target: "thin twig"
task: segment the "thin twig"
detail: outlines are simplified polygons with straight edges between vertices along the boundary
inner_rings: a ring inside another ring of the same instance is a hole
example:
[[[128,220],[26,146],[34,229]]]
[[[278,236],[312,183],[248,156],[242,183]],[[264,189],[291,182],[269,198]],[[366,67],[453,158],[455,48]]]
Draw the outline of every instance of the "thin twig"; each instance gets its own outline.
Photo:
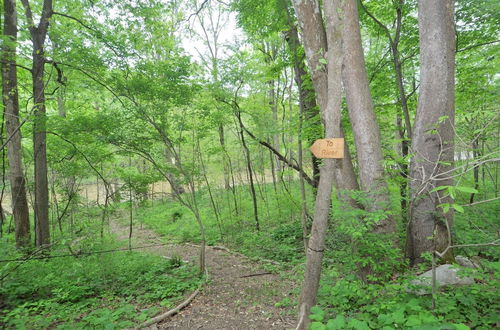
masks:
[[[473,203],[462,205],[460,206],[466,207],[471,206],[475,206],[475,205],[489,202],[493,201],[498,200],[500,199],[500,197],[495,197],[497,198],[487,199],[489,200],[478,201]]]

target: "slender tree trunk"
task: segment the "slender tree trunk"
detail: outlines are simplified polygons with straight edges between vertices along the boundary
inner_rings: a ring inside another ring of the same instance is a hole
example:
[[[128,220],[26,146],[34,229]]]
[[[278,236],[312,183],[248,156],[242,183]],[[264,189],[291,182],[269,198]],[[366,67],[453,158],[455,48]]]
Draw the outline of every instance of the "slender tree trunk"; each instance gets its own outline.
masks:
[[[2,71],[3,87],[3,100],[6,122],[7,137],[12,137],[7,145],[9,164],[13,215],[15,223],[16,248],[24,247],[30,244],[30,233],[29,210],[27,199],[25,183],[26,182],[23,170],[21,137],[19,115],[19,105],[17,83],[16,58],[17,28],[16,0],[4,0],[4,35],[8,38],[4,40]]]
[[[365,207],[370,211],[383,210],[389,208],[389,193],[384,174],[380,133],[373,107],[365,65],[359,24],[357,2],[356,0],[344,0],[341,5],[343,16],[342,42],[344,55],[342,75],[346,93],[346,98],[356,146],[361,188],[367,193],[371,200]],[[395,232],[395,223],[392,217],[380,221],[375,225],[374,232],[391,233]]]
[[[330,212],[332,188],[336,175],[341,172],[342,160],[325,159],[320,171],[320,179],[316,197],[315,212],[306,255],[306,268],[299,303],[299,320],[297,329],[308,329],[310,309],[315,305],[320,281],[323,255],[325,247],[325,240]],[[327,90],[328,94],[327,105],[322,112],[325,125],[325,138],[338,137],[341,132],[340,124],[342,95],[341,82],[341,68],[342,60],[341,35],[339,29],[338,9],[328,0],[325,4],[326,19],[328,26],[328,43],[329,47],[328,60],[328,71]]]
[[[472,145],[473,155],[474,160],[478,160],[481,155],[479,148],[478,138],[476,138],[472,141]],[[476,163],[473,168],[474,188],[476,191],[479,187],[479,165]],[[474,201],[475,193],[471,193],[470,200],[469,198],[469,202],[471,205]]]
[[[276,126],[278,126],[278,109],[277,98],[275,88],[275,81],[273,80],[268,83],[269,87],[269,92],[268,90],[269,98],[269,103],[271,107],[273,120]],[[281,147],[280,144],[280,134],[276,132],[273,135],[273,146],[276,150],[280,151]],[[274,156],[275,160],[274,159],[275,170],[278,177],[280,177],[280,173],[282,169],[280,159],[276,156]]]
[[[249,182],[250,188],[253,204],[254,218],[257,231],[260,231],[260,224],[258,214],[258,208],[255,188],[254,185],[253,174],[250,156],[250,152],[246,143],[244,135],[244,130],[240,112],[236,109],[236,114],[240,127],[239,132],[242,144],[245,151],[246,162],[249,178]]]
[[[219,141],[221,146],[223,150],[223,157],[222,162],[223,160],[224,181],[224,188],[227,190],[231,189],[230,179],[229,175],[230,176],[229,172],[230,172],[228,161],[226,156],[227,156],[225,143],[224,126],[220,123],[218,129],[219,137]]]
[[[413,132],[412,144],[411,177],[410,186],[411,198],[409,230],[407,239],[408,247],[408,255],[412,264],[423,262],[422,252],[442,251],[450,243],[451,235],[449,231],[453,224],[453,210],[444,213],[439,205],[445,203],[452,203],[451,198],[444,196],[446,191],[430,192],[436,187],[453,185],[453,180],[450,173],[442,174],[453,169],[454,153],[454,68],[455,45],[454,14],[454,0],[435,1],[431,0],[419,0],[419,19],[421,78],[420,92],[416,117]],[[444,259],[448,261],[454,257],[450,252]]]
[[[203,159],[203,155],[201,152],[199,143],[199,139],[197,139],[197,153],[199,157],[201,168],[202,173],[209,195],[212,207],[214,211],[214,213],[218,227],[221,241],[223,241],[224,237],[223,236],[222,223],[221,221],[219,208],[215,200],[214,196],[212,192],[211,186],[206,173],[206,167]]]
[[[128,245],[130,251],[132,247],[133,222],[133,192],[131,179],[129,176],[129,183],[128,181],[129,189],[129,228]],[[130,156],[129,157],[129,169],[133,168],[132,167],[132,160]]]
[[[323,21],[319,4],[316,0],[294,0],[295,11],[300,25],[304,47],[313,85],[316,92],[316,99],[322,111],[327,108],[328,102],[328,89],[327,70],[318,59],[324,58],[328,47]],[[335,173],[337,189],[337,194],[341,194],[343,190],[357,190],[359,189],[348,146],[349,145],[345,144],[345,156],[342,160],[341,166],[335,167]],[[350,204],[354,206],[357,205],[353,200],[346,196],[345,197]],[[342,127],[339,134],[337,137],[343,137]]]
[[[289,21],[289,29],[287,32],[286,40],[294,56],[294,79],[299,91],[299,104],[304,114],[302,119],[306,119],[310,127],[312,125],[320,127],[321,125],[319,114],[319,109],[316,102],[313,88],[306,88],[307,85],[312,86],[312,82],[310,81],[310,77],[307,73],[303,59],[299,59],[298,50],[300,46],[298,33],[295,25],[290,18]],[[320,160],[313,155],[311,155],[311,159],[313,175],[312,178],[314,187],[317,187],[319,182],[319,172]],[[314,136],[308,135],[308,140],[309,146],[313,144],[316,138]],[[304,82],[308,79],[308,83]]]
[[[44,0],[41,14],[39,24],[35,26],[32,10],[28,0],[21,0],[24,7],[31,37],[33,46],[32,59],[32,74],[34,109],[33,138],[34,151],[35,201],[35,220],[36,246],[50,245],[49,206],[49,199],[47,169],[46,140],[46,115],[44,70],[46,59],[45,60],[44,46],[47,35],[50,19],[53,13],[53,5],[52,0]]]
[[[45,97],[44,74],[44,68],[45,62],[43,41],[39,40],[41,36],[35,35],[33,38],[34,51],[33,52],[33,62],[32,77],[33,81],[34,107],[33,141],[34,147],[35,177],[35,214],[37,226],[36,227],[36,245],[39,246],[50,244],[49,210],[48,179],[47,172],[46,137],[46,116]]]
[[[308,212],[306,192],[305,185],[305,181],[303,176],[299,175],[301,196],[301,222],[303,238],[304,248],[306,254],[307,252],[308,240],[309,230],[307,222],[308,218]],[[298,157],[299,167],[303,168],[303,146],[302,141],[304,113],[304,107],[303,102],[299,102],[299,107],[300,111],[299,115],[298,134]],[[300,87],[299,92],[300,94]]]
[[[178,181],[174,174],[170,173],[168,173],[169,178],[168,182],[170,183],[172,191],[176,193],[177,194],[183,194],[185,191],[184,187],[178,183]],[[171,152],[170,147],[165,147],[165,158],[167,163],[173,166],[177,166],[175,164],[176,161]]]
[[[405,130],[403,126],[400,114],[397,114],[396,121],[396,139],[401,141],[401,143],[398,143],[396,147],[396,151],[400,157],[405,159],[399,163],[401,180],[400,183],[400,201],[401,215],[405,223],[407,222],[408,206],[408,185],[409,169],[406,160],[409,150],[409,141],[405,137]]]

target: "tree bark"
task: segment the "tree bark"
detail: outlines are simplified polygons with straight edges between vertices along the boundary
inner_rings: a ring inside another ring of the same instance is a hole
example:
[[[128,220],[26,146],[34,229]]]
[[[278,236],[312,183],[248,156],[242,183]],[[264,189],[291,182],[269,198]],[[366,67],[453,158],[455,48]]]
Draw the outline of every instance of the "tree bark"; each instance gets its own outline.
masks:
[[[297,329],[307,329],[309,325],[309,316],[311,307],[315,305],[320,280],[326,233],[328,228],[328,220],[330,212],[332,187],[335,180],[335,176],[342,172],[342,160],[325,159],[320,170],[320,178],[316,200],[314,217],[306,255],[306,269],[299,302],[299,321]],[[343,56],[341,46],[341,40],[338,12],[332,1],[326,1],[325,6],[328,28],[328,71],[327,90],[328,96],[327,103],[322,112],[325,125],[325,134],[326,138],[338,137],[341,133],[340,125],[342,96],[341,79],[341,68]],[[341,177],[337,177],[337,182],[341,181]]]
[[[449,231],[453,223],[453,213],[451,209],[445,214],[439,205],[443,203],[452,203],[451,198],[445,196],[444,191],[436,192],[431,192],[433,188],[453,184],[453,179],[443,173],[452,169],[454,158],[454,66],[455,44],[454,19],[454,0],[435,1],[431,0],[420,0],[418,13],[420,41],[420,61],[421,65],[420,92],[416,117],[413,130],[412,147],[413,156],[410,168],[411,179],[410,184],[411,197],[409,230],[407,240],[408,255],[412,264],[423,262],[422,253],[437,251],[442,252],[450,242],[451,235]],[[444,258],[449,260],[454,257],[449,253]]]
[[[317,0],[294,0],[294,6],[301,30],[306,57],[311,74],[311,77],[316,94],[316,98],[322,112],[327,108],[328,102],[328,81],[326,68],[322,66],[319,60],[324,57],[328,47],[325,30],[321,13]],[[353,167],[347,143],[344,147],[345,156],[342,160],[342,165],[335,168],[335,175],[338,194],[345,190],[355,190],[359,189],[355,173]],[[349,204],[354,205],[357,204],[348,198]],[[341,131],[338,137],[343,137],[342,127]]]
[[[342,47],[345,54],[342,73],[348,108],[356,146],[361,188],[371,200],[369,204],[365,206],[368,211],[375,210],[386,210],[389,206],[389,193],[384,174],[380,133],[374,111],[364,59],[358,15],[357,0],[344,0],[340,6],[343,14]],[[373,231],[381,233],[393,233],[395,229],[395,222],[391,216],[376,223]]]
[[[177,194],[181,194],[185,193],[185,188],[180,184],[179,184],[178,180],[175,175],[176,174],[170,173],[166,173],[169,177],[168,181],[171,186],[172,192],[176,193]],[[171,148],[167,146],[164,150],[166,162],[172,167],[176,167],[176,160],[172,153]]]
[[[306,119],[309,123],[310,127],[312,125],[320,127],[321,125],[319,117],[319,109],[316,103],[314,89],[305,87],[308,85],[304,80],[308,80],[312,86],[309,75],[307,73],[305,64],[303,59],[299,58],[298,51],[300,44],[297,28],[295,24],[289,18],[289,30],[287,31],[286,40],[294,56],[294,79],[299,92],[299,105],[303,114],[300,116],[305,116],[301,120]],[[311,154],[312,172],[313,187],[317,187],[319,183],[319,172],[320,160]],[[315,140],[314,136],[308,135],[308,142],[311,146]],[[317,117],[317,122],[313,120]]]
[[[402,10],[405,0],[398,0],[396,7],[396,23],[394,38],[391,34],[389,28],[385,25],[373,15],[362,5],[364,10],[381,28],[385,33],[388,39],[391,50],[392,59],[395,73],[396,90],[398,95],[404,120],[404,126],[401,119],[401,114],[397,113],[396,117],[397,133],[397,139],[402,141],[398,144],[400,156],[405,159],[408,155],[409,145],[412,134],[412,130],[409,112],[408,101],[408,97],[405,91],[404,84],[403,69],[399,49],[402,25],[403,14]],[[401,214],[403,219],[407,219],[408,182],[409,172],[408,165],[406,160],[400,163],[401,172],[400,195]]]
[[[21,248],[30,244],[30,235],[29,208],[27,200],[25,182],[26,182],[23,170],[21,137],[19,114],[19,104],[17,84],[16,54],[17,34],[17,25],[16,0],[4,0],[4,36],[6,36],[4,43],[2,68],[3,90],[3,103],[5,112],[7,136],[11,138],[8,144],[8,153],[12,202],[12,207],[15,224],[16,247]]]
[[[35,202],[36,246],[50,245],[49,208],[49,200],[47,170],[46,139],[46,111],[45,100],[44,69],[46,61],[44,51],[44,46],[47,35],[50,19],[53,13],[53,5],[52,0],[44,0],[40,21],[36,26],[33,19],[33,14],[28,0],[22,0],[25,11],[33,46],[32,55],[32,74],[34,109],[33,138],[34,151],[35,193]]]

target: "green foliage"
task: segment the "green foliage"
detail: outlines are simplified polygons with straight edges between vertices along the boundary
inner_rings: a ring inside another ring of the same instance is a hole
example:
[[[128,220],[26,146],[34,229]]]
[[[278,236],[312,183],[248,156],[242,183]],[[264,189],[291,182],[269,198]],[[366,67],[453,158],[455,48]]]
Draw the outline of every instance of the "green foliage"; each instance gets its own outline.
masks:
[[[498,291],[493,280],[498,274],[498,263],[486,263],[484,269],[473,273],[477,283],[469,286],[446,288],[436,296],[436,308],[432,310],[432,296],[417,296],[408,292],[408,278],[403,277],[383,284],[364,284],[354,277],[339,277],[340,273],[333,268],[326,271],[325,277],[320,294],[320,300],[322,308],[316,307],[311,310],[311,319],[315,321],[317,329],[392,329],[396,328],[415,329],[467,329],[472,328],[487,329],[495,325],[498,319],[498,302],[496,298]],[[336,284],[326,286],[331,280]]]
[[[288,195],[274,195],[274,189],[271,183],[259,186],[263,193],[258,194],[258,203],[264,206],[260,212],[262,230],[258,232],[253,231],[252,205],[247,186],[237,186],[236,191],[238,202],[238,215],[236,215],[232,203],[233,195],[231,191],[217,190],[213,191],[224,203],[220,203],[220,223],[217,223],[207,190],[203,189],[196,193],[197,201],[206,229],[207,244],[223,243],[251,257],[269,259],[288,262],[301,260],[303,256],[303,235],[300,223],[300,214],[299,201],[292,198]],[[169,200],[164,202],[156,201],[148,206],[137,209],[136,216],[137,221],[145,224],[157,232],[171,239],[182,242],[186,241],[199,242],[200,236],[198,227],[191,211],[177,202]],[[291,196],[298,196],[299,185],[295,181],[289,187]]]
[[[168,299],[178,299],[187,291],[192,290],[198,283],[197,273],[193,267],[152,255],[136,252],[116,252],[77,258],[71,257],[29,261],[10,273],[0,288],[0,298],[3,303],[0,315],[0,323],[13,328],[54,328],[65,329],[106,328],[114,329],[131,327],[156,313],[157,309],[149,304]],[[95,250],[108,249],[114,245],[94,245]]]
[[[399,249],[394,246],[394,238],[390,236],[378,233],[373,233],[372,230],[377,223],[392,215],[390,210],[367,211],[359,208],[354,208],[335,202],[331,212],[332,226],[330,230],[331,233],[327,240],[328,251],[325,257],[329,260],[342,260],[347,272],[359,272],[359,269],[370,269],[367,279],[369,281],[384,281],[389,279],[394,272],[404,267],[404,260]],[[359,192],[351,192],[351,196],[362,205],[370,205],[372,202],[365,193]]]

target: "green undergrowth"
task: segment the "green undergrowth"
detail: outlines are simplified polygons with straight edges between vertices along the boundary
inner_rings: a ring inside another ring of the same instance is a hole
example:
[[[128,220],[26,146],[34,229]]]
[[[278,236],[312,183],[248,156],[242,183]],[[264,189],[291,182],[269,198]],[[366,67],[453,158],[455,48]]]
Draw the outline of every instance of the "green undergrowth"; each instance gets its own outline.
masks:
[[[188,291],[192,291],[199,283],[196,270],[193,266],[171,261],[161,257],[143,252],[121,251],[120,252],[97,254],[89,256],[56,258],[40,260],[31,260],[19,265],[13,262],[0,265],[0,276],[6,276],[0,285],[0,324],[2,328],[31,329],[51,328],[62,329],[119,329],[133,327],[159,312],[160,306],[170,307]],[[123,246],[119,243],[108,241],[100,243],[92,243],[92,249],[84,252],[108,250]],[[50,254],[55,255],[67,253],[67,251],[54,249]]]
[[[497,247],[455,249],[455,254],[481,259],[482,268],[469,275],[474,277],[475,284],[463,287],[441,289],[433,301],[432,296],[419,296],[408,292],[409,282],[418,273],[430,269],[430,263],[421,265],[419,269],[410,269],[404,256],[406,225],[401,215],[398,186],[391,185],[391,212],[371,212],[350,209],[334,201],[332,209],[325,253],[323,275],[318,297],[318,305],[313,310],[313,329],[493,329],[499,320],[498,289],[499,268]],[[235,193],[214,188],[211,193],[216,197],[219,217],[215,216],[208,191],[203,189],[196,194],[197,202],[206,230],[207,241],[209,245],[223,244],[250,257],[276,260],[294,270],[293,279],[301,283],[304,260],[299,187],[297,182],[290,182],[286,190],[278,187],[278,195],[271,184],[261,185],[258,190],[260,232],[256,230],[251,198],[247,186],[237,186]],[[199,228],[189,208],[171,200],[144,202],[135,212],[136,225],[142,223],[170,241],[185,242],[200,242]],[[494,241],[498,229],[499,201],[455,210],[455,225],[453,236],[455,244],[476,244]],[[398,246],[394,246],[392,238],[371,233],[371,225],[389,216],[396,217],[398,224]],[[290,307],[296,305],[299,291],[293,288],[290,296],[277,303],[276,307]],[[470,194],[457,191],[456,203],[467,205]],[[360,267],[373,270],[364,283],[357,275]],[[360,204],[370,204],[366,196],[360,192],[351,194]],[[308,190],[309,211],[313,210],[312,192]],[[487,195],[478,193],[475,200],[488,199]]]
[[[370,284],[362,283],[355,275],[345,276],[337,269],[331,268],[325,270],[319,295],[319,306],[313,307],[311,318],[313,322],[311,329],[319,330],[348,329],[382,329],[386,330],[395,329],[427,329],[431,330],[460,329],[494,329],[500,321],[497,283],[500,273],[500,262],[483,261],[482,269],[467,274],[474,278],[476,283],[468,286],[441,288],[435,297],[434,308],[432,295],[419,296],[408,291],[411,286],[409,282],[410,276],[401,276],[387,282],[376,284]]]
[[[455,254],[465,256],[480,265],[480,269],[463,269],[459,274],[472,277],[475,282],[471,285],[440,288],[435,296],[429,295],[420,296],[412,293],[410,281],[418,274],[431,268],[430,261],[419,265],[418,269],[409,268],[402,253],[405,241],[401,239],[399,248],[394,247],[389,239],[369,233],[365,223],[376,217],[384,218],[384,214],[363,214],[364,211],[345,210],[338,212],[334,208],[324,261],[323,275],[318,296],[318,305],[312,309],[312,329],[318,330],[329,329],[430,329],[492,329],[498,327],[500,316],[498,281],[500,274],[499,247],[487,246],[466,247],[453,249]],[[455,227],[452,234],[455,244],[482,244],[497,240],[500,200],[475,206],[469,206],[455,212]],[[368,267],[373,270],[365,282],[361,281],[358,274],[360,267]],[[454,202],[463,205],[467,204],[471,194],[457,193]],[[492,198],[485,195],[478,195],[477,200]]]
[[[291,182],[285,191],[280,187],[277,195],[272,184],[264,184],[257,189],[258,195],[259,217],[260,231],[257,231],[253,211],[253,205],[248,190],[248,186],[237,186],[234,196],[231,191],[217,190],[211,192],[217,197],[218,217],[215,216],[208,191],[204,189],[197,193],[197,200],[201,216],[205,227],[207,245],[223,245],[256,259],[260,258],[273,260],[286,263],[297,263],[304,259],[303,248],[299,185],[295,182]],[[135,224],[144,224],[169,240],[179,242],[200,242],[200,236],[199,227],[192,213],[188,208],[173,200],[163,200],[144,203],[135,213]],[[236,198],[237,211],[235,206]]]

